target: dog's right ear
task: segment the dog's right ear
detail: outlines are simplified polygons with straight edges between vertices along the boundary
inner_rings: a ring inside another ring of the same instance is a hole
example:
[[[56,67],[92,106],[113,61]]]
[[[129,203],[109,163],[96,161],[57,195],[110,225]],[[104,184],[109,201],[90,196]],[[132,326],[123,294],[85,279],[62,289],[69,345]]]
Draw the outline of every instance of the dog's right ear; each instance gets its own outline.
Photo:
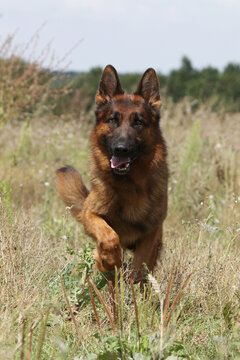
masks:
[[[96,105],[100,105],[109,101],[116,95],[119,94],[123,94],[124,92],[122,89],[117,72],[113,66],[111,65],[107,65],[104,70],[100,81],[99,88],[96,95]]]

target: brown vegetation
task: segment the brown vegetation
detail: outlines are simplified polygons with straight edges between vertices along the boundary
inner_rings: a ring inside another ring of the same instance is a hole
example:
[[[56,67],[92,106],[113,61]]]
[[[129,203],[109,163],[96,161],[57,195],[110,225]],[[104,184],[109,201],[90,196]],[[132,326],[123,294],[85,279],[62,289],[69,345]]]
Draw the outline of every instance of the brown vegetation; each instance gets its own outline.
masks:
[[[91,261],[84,249],[87,241],[80,226],[73,221],[66,210],[63,217],[62,205],[55,190],[53,169],[64,163],[71,161],[73,165],[82,170],[84,178],[88,184],[89,165],[88,158],[88,144],[81,131],[81,124],[75,121],[39,119],[28,124],[10,123],[2,126],[0,134],[0,151],[1,155],[0,170],[0,248],[1,258],[0,275],[1,281],[0,300],[1,304],[0,347],[0,357],[6,359],[17,357],[23,351],[32,353],[32,359],[40,351],[43,359],[56,358],[66,359],[73,351],[80,355],[110,351],[95,335],[98,331],[91,304],[87,298],[89,291],[86,283],[85,272]],[[193,114],[188,110],[188,103],[175,104],[164,104],[162,126],[169,148],[170,181],[169,188],[169,211],[164,234],[164,248],[155,274],[161,294],[166,294],[171,270],[174,262],[176,267],[171,293],[170,306],[187,276],[192,274],[188,284],[184,290],[171,318],[169,328],[162,331],[162,350],[167,354],[183,355],[194,359],[237,358],[239,347],[237,334],[239,323],[239,253],[240,225],[239,220],[240,198],[239,114],[223,116],[211,113],[203,107]],[[147,342],[150,350],[144,349],[143,353],[159,354],[158,336],[160,317],[159,308],[153,294],[148,299],[135,287],[142,344]],[[132,345],[138,342],[134,304],[128,303],[129,285],[124,285],[124,298],[119,297],[121,308],[122,350],[113,342],[114,351],[132,353],[139,351]],[[58,273],[62,273],[67,295],[74,312],[82,343],[80,347],[75,328],[69,320],[69,314]],[[112,332],[107,316],[98,302],[99,319],[105,337],[110,340]],[[103,300],[108,301],[108,288],[100,290]],[[94,273],[91,277],[96,285],[100,279]]]

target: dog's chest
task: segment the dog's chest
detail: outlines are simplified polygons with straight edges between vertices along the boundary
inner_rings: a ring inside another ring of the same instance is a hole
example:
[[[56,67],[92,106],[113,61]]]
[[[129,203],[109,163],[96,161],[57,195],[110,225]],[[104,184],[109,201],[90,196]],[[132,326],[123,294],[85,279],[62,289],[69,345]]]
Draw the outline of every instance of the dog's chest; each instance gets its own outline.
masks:
[[[123,235],[132,238],[137,238],[141,235],[148,231],[149,225],[148,227],[150,208],[151,210],[151,202],[149,197],[146,193],[142,192],[141,194],[127,192],[125,193],[116,193],[112,202],[108,210],[107,219],[110,224],[120,236]]]
[[[146,219],[144,218],[148,213],[151,207],[151,200],[149,195],[145,189],[137,192],[135,188],[131,188],[126,191],[124,191],[117,193],[115,198],[116,204],[115,203],[116,215],[123,221],[134,223],[139,222]]]
[[[128,247],[134,244],[151,230],[151,216],[149,212],[149,201],[143,198],[133,201],[133,199],[123,202],[119,200],[116,206],[110,214],[109,212],[109,221],[111,226],[116,232],[119,236],[122,247]]]

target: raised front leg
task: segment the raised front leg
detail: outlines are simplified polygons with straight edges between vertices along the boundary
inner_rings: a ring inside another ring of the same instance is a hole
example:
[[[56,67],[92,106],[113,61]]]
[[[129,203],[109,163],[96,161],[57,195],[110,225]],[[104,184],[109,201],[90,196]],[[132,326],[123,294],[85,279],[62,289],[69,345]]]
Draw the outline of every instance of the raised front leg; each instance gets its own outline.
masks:
[[[97,241],[97,247],[94,252],[95,257],[98,268],[102,271],[109,271],[113,270],[116,265],[119,268],[122,264],[122,247],[121,249],[119,238],[117,234],[107,223],[103,218],[95,213],[94,212],[91,206],[92,201],[94,201],[90,194],[86,200],[82,212],[82,222],[84,226],[86,233]]]
[[[146,280],[146,271],[145,266],[147,266],[148,270],[151,271],[153,270],[156,264],[157,260],[162,244],[162,223],[159,228],[154,232],[147,236],[142,239],[137,246],[135,251],[132,266],[132,275],[135,283],[140,281],[143,282]]]

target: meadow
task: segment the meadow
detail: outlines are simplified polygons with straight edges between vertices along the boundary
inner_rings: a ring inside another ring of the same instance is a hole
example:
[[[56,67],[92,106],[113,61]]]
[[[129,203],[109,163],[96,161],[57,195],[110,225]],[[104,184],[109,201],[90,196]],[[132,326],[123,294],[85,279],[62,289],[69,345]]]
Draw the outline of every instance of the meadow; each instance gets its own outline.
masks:
[[[169,204],[168,215],[164,228],[164,245],[156,270],[149,278],[148,286],[142,293],[138,284],[133,285],[123,280],[123,272],[118,273],[120,280],[116,290],[114,307],[110,302],[110,290],[104,275],[94,270],[92,254],[93,242],[84,234],[81,224],[76,223],[60,199],[55,186],[55,170],[65,164],[71,164],[81,172],[85,181],[89,186],[89,157],[90,151],[89,134],[94,123],[94,113],[92,104],[78,116],[71,114],[53,115],[45,104],[36,101],[49,95],[48,78],[39,81],[39,70],[33,66],[16,75],[11,72],[17,61],[13,59],[8,63],[0,63],[4,75],[0,81],[1,104],[0,109],[0,317],[0,359],[68,359],[83,360],[132,359],[136,360],[155,359],[240,359],[239,331],[240,327],[239,307],[240,303],[240,159],[239,128],[240,114],[227,112],[222,106],[214,113],[211,103],[207,101],[195,107],[195,102],[190,97],[184,97],[177,103],[163,96],[161,127],[168,146],[169,180]],[[18,75],[18,83],[8,81]],[[126,262],[131,260],[130,252],[126,257]]]
[[[54,179],[55,169],[66,163],[70,163],[80,170],[87,184],[89,177],[89,150],[88,131],[84,130],[81,122],[77,120],[33,117],[29,122],[13,122],[2,125],[0,135],[0,150],[1,154],[0,175],[1,200],[0,204],[1,290],[0,359],[122,359],[237,359],[239,355],[239,251],[240,229],[239,215],[240,207],[240,179],[239,114],[223,114],[211,113],[206,105],[193,114],[187,100],[177,104],[165,103],[162,112],[161,126],[169,148],[170,181],[169,186],[169,209],[164,231],[164,245],[154,277],[147,292],[141,293],[138,285],[134,285],[138,314],[137,319],[130,284],[121,282],[117,304],[118,313],[114,331],[102,304],[95,295],[95,301],[99,324],[97,320],[89,294],[86,271],[99,289],[105,303],[109,307],[109,291],[103,276],[92,269],[91,242],[84,234],[81,225],[76,223],[60,200],[55,188]],[[175,307],[167,327],[163,324],[162,301],[166,296],[171,272],[173,276],[169,302],[169,309],[187,275],[192,274]]]

